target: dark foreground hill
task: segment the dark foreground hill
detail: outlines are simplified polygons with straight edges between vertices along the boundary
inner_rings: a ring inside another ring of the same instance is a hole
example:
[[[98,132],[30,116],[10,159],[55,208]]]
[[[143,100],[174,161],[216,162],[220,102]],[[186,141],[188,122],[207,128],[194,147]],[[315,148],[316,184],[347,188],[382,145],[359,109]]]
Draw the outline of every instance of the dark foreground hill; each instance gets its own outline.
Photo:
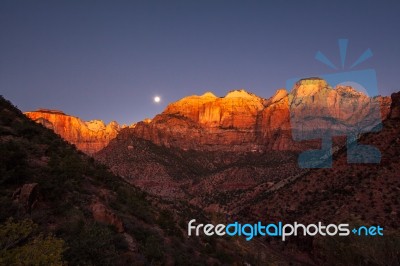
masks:
[[[1,96],[0,104],[0,265],[163,265],[220,265],[224,263],[247,262],[254,264],[254,256],[237,245],[223,238],[186,238],[186,222],[195,217],[198,220],[205,219],[201,212],[179,201],[171,202],[152,197],[125,182],[111,173],[103,166],[81,152],[48,129],[30,120]]]

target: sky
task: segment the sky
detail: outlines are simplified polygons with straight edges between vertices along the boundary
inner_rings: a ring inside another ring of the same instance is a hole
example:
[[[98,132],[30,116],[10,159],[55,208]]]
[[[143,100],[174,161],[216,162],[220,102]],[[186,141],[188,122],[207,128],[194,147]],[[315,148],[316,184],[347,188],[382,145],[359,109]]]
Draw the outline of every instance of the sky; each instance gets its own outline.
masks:
[[[349,71],[349,67],[368,47],[373,52],[373,56],[352,70],[376,69],[379,91],[384,96],[400,90],[400,1],[233,1],[214,0],[154,1],[104,1],[98,0],[36,1],[2,0],[0,4],[0,94],[11,101],[24,112],[41,108],[57,109],[86,120],[97,119],[129,124],[151,117],[164,110],[167,104],[189,95],[200,95],[209,90],[221,97],[231,90],[243,88],[264,98],[271,97],[278,88],[284,88],[287,80],[296,77],[308,77]],[[345,69],[341,68],[338,44],[340,38],[349,39]],[[323,52],[339,68],[334,70],[314,59],[317,51]],[[153,101],[156,95],[162,99],[158,104]]]

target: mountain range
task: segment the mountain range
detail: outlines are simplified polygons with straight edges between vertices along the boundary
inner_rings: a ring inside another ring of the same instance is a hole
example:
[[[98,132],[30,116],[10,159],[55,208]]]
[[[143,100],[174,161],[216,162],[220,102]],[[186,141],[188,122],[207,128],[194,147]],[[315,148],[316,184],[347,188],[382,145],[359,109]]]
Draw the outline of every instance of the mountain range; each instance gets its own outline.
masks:
[[[165,200],[173,210],[182,204],[186,210],[197,210],[197,214],[213,221],[239,220],[245,222],[266,221],[337,222],[345,221],[355,224],[380,224],[386,228],[388,237],[372,244],[365,240],[354,239],[349,243],[335,238],[331,240],[318,237],[294,238],[284,243],[272,239],[260,239],[247,244],[239,243],[242,251],[230,261],[239,264],[244,263],[243,250],[249,251],[246,256],[255,256],[254,265],[265,265],[268,260],[271,264],[326,265],[342,264],[347,265],[371,264],[376,265],[395,265],[400,262],[399,251],[400,183],[396,170],[399,166],[400,137],[400,92],[388,97],[371,97],[348,86],[331,87],[321,78],[306,78],[298,81],[290,92],[280,89],[268,100],[243,90],[233,90],[223,97],[218,97],[209,91],[200,96],[189,96],[168,105],[164,111],[152,119],[139,122],[130,126],[120,126],[115,122],[105,125],[100,119],[87,122],[59,111],[45,109],[24,113],[27,117],[52,130],[81,151],[91,156],[96,163],[105,165],[128,186],[150,194],[146,197],[157,208]],[[299,154],[311,149],[320,149],[326,136],[332,139],[333,161],[332,169],[311,169],[299,167]],[[346,139],[354,136],[359,143],[379,148],[382,155],[380,164],[348,164]],[[373,245],[386,246],[385,250]],[[222,245],[230,246],[233,240]],[[167,255],[159,260],[165,262]]]
[[[310,113],[315,114],[314,120],[309,126],[309,130],[324,127],[332,127],[332,125],[323,125],[317,120],[327,116],[333,119],[335,124],[355,122],[369,115],[363,111],[367,110],[371,113],[380,113],[383,120],[387,117],[391,102],[390,97],[379,97],[372,99],[350,87],[342,87],[332,88],[323,80],[316,77],[299,81],[290,93],[283,89],[278,90],[271,98],[265,99],[243,90],[232,91],[223,97],[216,97],[211,91],[199,96],[189,96],[168,105],[165,111],[151,119],[127,126],[120,126],[114,121],[107,125],[99,119],[86,122],[76,117],[67,115],[60,111],[42,109],[32,112],[24,113],[30,118],[51,129],[86,153],[93,154],[107,146],[110,141],[115,138],[120,131],[129,131],[129,134],[161,146],[178,148],[183,150],[210,151],[264,152],[268,150],[301,150],[303,146],[294,141],[292,135],[293,126],[290,122],[290,117],[294,115],[296,102],[302,101],[302,105],[308,108]],[[375,106],[370,102],[376,102],[380,106]],[[328,115],[322,112],[328,109]],[[373,108],[378,110],[368,110]]]

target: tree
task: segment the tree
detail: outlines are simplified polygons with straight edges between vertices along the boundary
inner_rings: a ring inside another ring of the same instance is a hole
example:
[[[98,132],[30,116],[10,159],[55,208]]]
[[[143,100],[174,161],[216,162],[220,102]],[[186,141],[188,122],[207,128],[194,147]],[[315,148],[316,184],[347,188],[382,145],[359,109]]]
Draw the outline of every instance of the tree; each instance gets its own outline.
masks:
[[[4,223],[0,225],[0,265],[65,265],[65,263],[62,259],[62,255],[65,249],[65,244],[64,240],[55,237],[51,235],[46,236],[43,234],[37,232],[37,225],[30,220],[24,220],[16,222],[11,218]]]

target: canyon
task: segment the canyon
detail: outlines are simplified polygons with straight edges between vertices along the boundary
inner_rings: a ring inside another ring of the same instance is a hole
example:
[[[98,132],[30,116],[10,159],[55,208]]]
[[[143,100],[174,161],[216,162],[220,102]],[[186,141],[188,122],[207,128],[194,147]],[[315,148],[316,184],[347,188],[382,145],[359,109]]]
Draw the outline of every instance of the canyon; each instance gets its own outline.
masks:
[[[99,123],[98,130],[78,118],[73,119],[59,111],[40,111],[26,116],[49,128],[104,165],[128,184],[169,205],[171,210],[184,203],[214,219],[238,220],[251,223],[259,220],[313,223],[318,220],[327,223],[344,221],[354,223],[373,221],[385,227],[389,239],[398,232],[400,207],[398,199],[400,188],[400,182],[395,169],[399,168],[400,134],[400,92],[388,97],[370,97],[347,86],[331,87],[321,78],[300,79],[290,92],[280,89],[268,100],[243,90],[232,91],[223,97],[218,97],[209,92],[199,96],[189,96],[167,106],[165,110],[150,120],[143,121],[129,127],[124,127],[114,124],[112,134],[106,134],[106,125]],[[327,239],[298,237],[290,240],[293,249],[274,239],[255,240],[254,245],[261,245],[266,254],[277,253],[283,261],[286,256],[306,264],[325,260],[331,249],[325,248],[338,243],[329,243]],[[332,139],[334,151],[332,168],[322,169],[299,168],[298,159],[302,151],[321,148],[321,138],[325,135]],[[379,149],[382,154],[380,163],[371,164],[349,163],[346,151],[346,137],[355,135],[360,144],[371,145]],[[102,220],[106,216],[99,212],[98,219]],[[381,261],[393,259],[389,256]],[[65,122],[57,122],[58,117]],[[67,135],[66,131],[76,132]],[[91,142],[92,146],[82,145]]]
[[[123,177],[127,182],[155,195],[173,199],[184,199],[202,208],[227,212],[232,212],[228,202],[221,202],[244,190],[262,191],[277,184],[286,178],[298,175],[304,171],[299,167],[297,159],[301,151],[312,149],[318,149],[321,145],[321,136],[331,133],[336,151],[344,145],[343,137],[357,126],[357,134],[372,131],[372,127],[377,125],[388,117],[392,101],[390,97],[370,97],[349,87],[341,86],[333,89],[324,80],[317,78],[300,79],[290,92],[280,89],[268,100],[243,90],[233,90],[223,97],[217,97],[211,91],[199,96],[189,96],[168,105],[164,111],[150,120],[143,121],[129,127],[122,127],[114,122],[106,126],[100,121],[84,122],[78,118],[66,115],[61,112],[47,111],[27,112],[27,116],[53,130],[62,137],[107,166],[116,174]]]

